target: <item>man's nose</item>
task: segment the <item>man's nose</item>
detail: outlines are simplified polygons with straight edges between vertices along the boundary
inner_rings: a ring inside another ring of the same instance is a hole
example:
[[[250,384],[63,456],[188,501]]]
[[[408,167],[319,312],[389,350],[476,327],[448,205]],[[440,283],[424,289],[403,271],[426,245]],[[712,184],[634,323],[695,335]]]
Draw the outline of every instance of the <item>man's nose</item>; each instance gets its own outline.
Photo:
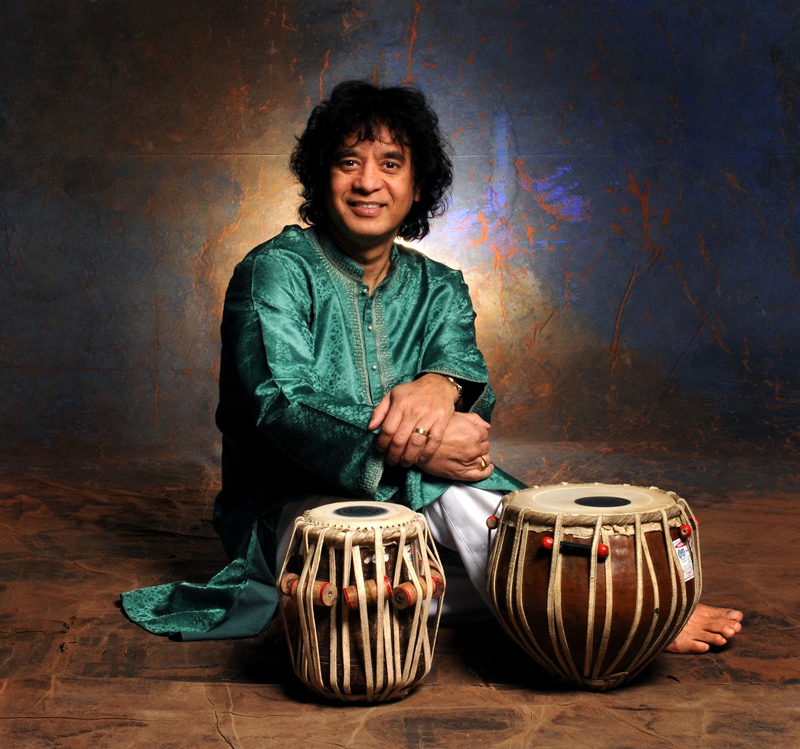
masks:
[[[367,162],[363,165],[354,182],[354,187],[359,190],[366,193],[370,193],[379,189],[382,183],[382,178],[379,170],[377,164]]]

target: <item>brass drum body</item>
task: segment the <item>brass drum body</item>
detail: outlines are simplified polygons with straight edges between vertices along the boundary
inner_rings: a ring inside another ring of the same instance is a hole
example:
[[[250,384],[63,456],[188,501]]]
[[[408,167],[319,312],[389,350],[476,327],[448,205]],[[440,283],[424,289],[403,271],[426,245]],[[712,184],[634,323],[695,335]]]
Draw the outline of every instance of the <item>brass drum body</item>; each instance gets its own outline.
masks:
[[[440,614],[429,618],[434,597],[441,597],[444,585],[439,558],[423,516],[391,502],[337,502],[310,510],[296,520],[279,579],[281,605],[294,671],[309,688],[327,698],[344,701],[381,702],[405,696],[430,670]],[[394,604],[393,593],[403,587],[403,607]]]
[[[488,591],[500,621],[515,641],[549,671],[586,689],[601,690],[613,688],[636,676],[681,631],[699,601],[701,589],[700,546],[697,526],[688,504],[673,492],[627,485],[563,484],[555,486],[535,487],[511,493],[503,498],[503,510],[492,548],[487,579]]]

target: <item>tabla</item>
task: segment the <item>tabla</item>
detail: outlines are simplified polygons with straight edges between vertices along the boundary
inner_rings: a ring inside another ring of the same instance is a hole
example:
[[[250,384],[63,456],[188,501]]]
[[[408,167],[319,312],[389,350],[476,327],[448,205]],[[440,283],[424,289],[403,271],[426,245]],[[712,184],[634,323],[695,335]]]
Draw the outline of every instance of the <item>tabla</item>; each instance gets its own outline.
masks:
[[[374,702],[404,697],[430,670],[442,605],[436,606],[436,615],[429,617],[434,599],[443,596],[444,582],[441,563],[424,517],[401,505],[379,502],[339,502],[311,509],[296,520],[279,579],[281,606],[294,670],[298,677],[315,692],[333,700]]]
[[[521,647],[549,671],[584,688],[601,691],[615,687],[634,677],[681,631],[699,601],[701,590],[700,546],[697,524],[687,503],[673,492],[627,485],[564,484],[519,490],[504,497],[501,520],[487,523],[498,527],[493,543],[487,578],[488,591],[500,622]]]

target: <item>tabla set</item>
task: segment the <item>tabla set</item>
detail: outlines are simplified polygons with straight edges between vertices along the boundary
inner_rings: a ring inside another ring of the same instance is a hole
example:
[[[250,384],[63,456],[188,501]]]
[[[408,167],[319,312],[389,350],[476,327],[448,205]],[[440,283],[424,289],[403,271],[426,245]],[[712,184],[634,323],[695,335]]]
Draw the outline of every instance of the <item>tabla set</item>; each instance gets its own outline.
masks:
[[[549,672],[584,689],[601,691],[617,687],[635,677],[678,635],[699,601],[702,583],[698,526],[687,502],[672,492],[628,485],[564,484],[518,490],[502,498],[502,513],[487,519],[492,542],[486,585],[498,619],[512,638]],[[442,565],[423,516],[397,504],[372,502],[340,502],[310,510],[297,520],[279,578],[282,610],[294,671],[305,684],[325,698],[348,702],[380,702],[404,697],[430,671],[446,584]]]

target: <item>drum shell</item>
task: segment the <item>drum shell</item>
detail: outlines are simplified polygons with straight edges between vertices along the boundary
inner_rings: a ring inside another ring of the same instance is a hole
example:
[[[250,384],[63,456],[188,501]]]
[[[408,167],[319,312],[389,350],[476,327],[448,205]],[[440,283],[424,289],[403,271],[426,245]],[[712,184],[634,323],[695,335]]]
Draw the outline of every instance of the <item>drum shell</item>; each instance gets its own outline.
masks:
[[[381,594],[378,601],[350,611],[340,592],[347,586],[356,584],[355,568],[360,567],[362,580],[380,580],[387,576],[392,587],[413,578],[417,580],[426,577],[425,560],[427,556],[427,577],[431,579],[430,570],[440,568],[431,538],[420,538],[419,519],[410,524],[402,541],[405,550],[400,554],[400,540],[385,540],[377,547],[374,538],[365,543],[361,532],[361,543],[351,547],[349,565],[346,560],[347,533],[327,537],[313,528],[308,549],[301,543],[290,544],[283,570],[302,575],[295,600],[282,599],[282,610],[293,607],[315,581],[323,580],[335,583],[339,591],[339,598],[331,608],[299,605],[297,622],[289,622],[294,617],[285,617],[295,673],[315,692],[327,698],[345,701],[383,701],[405,696],[430,670],[432,651],[438,626],[438,617],[428,618],[432,598],[422,596],[418,604],[407,609],[396,609],[388,596]],[[316,553],[321,545],[315,576],[308,575],[311,558]],[[295,535],[302,536],[303,526],[300,521]],[[383,558],[383,564],[377,563],[379,553]]]
[[[569,515],[561,516],[561,540],[577,544],[605,543],[611,550],[605,562],[570,550],[546,550],[541,541],[547,536],[553,537],[556,524],[528,512],[523,520],[516,508],[506,507],[496,539],[488,579],[489,593],[503,626],[522,647],[551,672],[584,688],[602,690],[617,686],[633,677],[678,634],[696,606],[700,594],[699,552],[696,536],[691,545],[695,577],[685,581],[672,544],[681,538],[678,526],[666,524],[669,546],[663,528],[645,524],[637,532],[633,525],[615,534],[613,519],[604,518],[604,532],[587,536],[587,528],[571,528]]]

